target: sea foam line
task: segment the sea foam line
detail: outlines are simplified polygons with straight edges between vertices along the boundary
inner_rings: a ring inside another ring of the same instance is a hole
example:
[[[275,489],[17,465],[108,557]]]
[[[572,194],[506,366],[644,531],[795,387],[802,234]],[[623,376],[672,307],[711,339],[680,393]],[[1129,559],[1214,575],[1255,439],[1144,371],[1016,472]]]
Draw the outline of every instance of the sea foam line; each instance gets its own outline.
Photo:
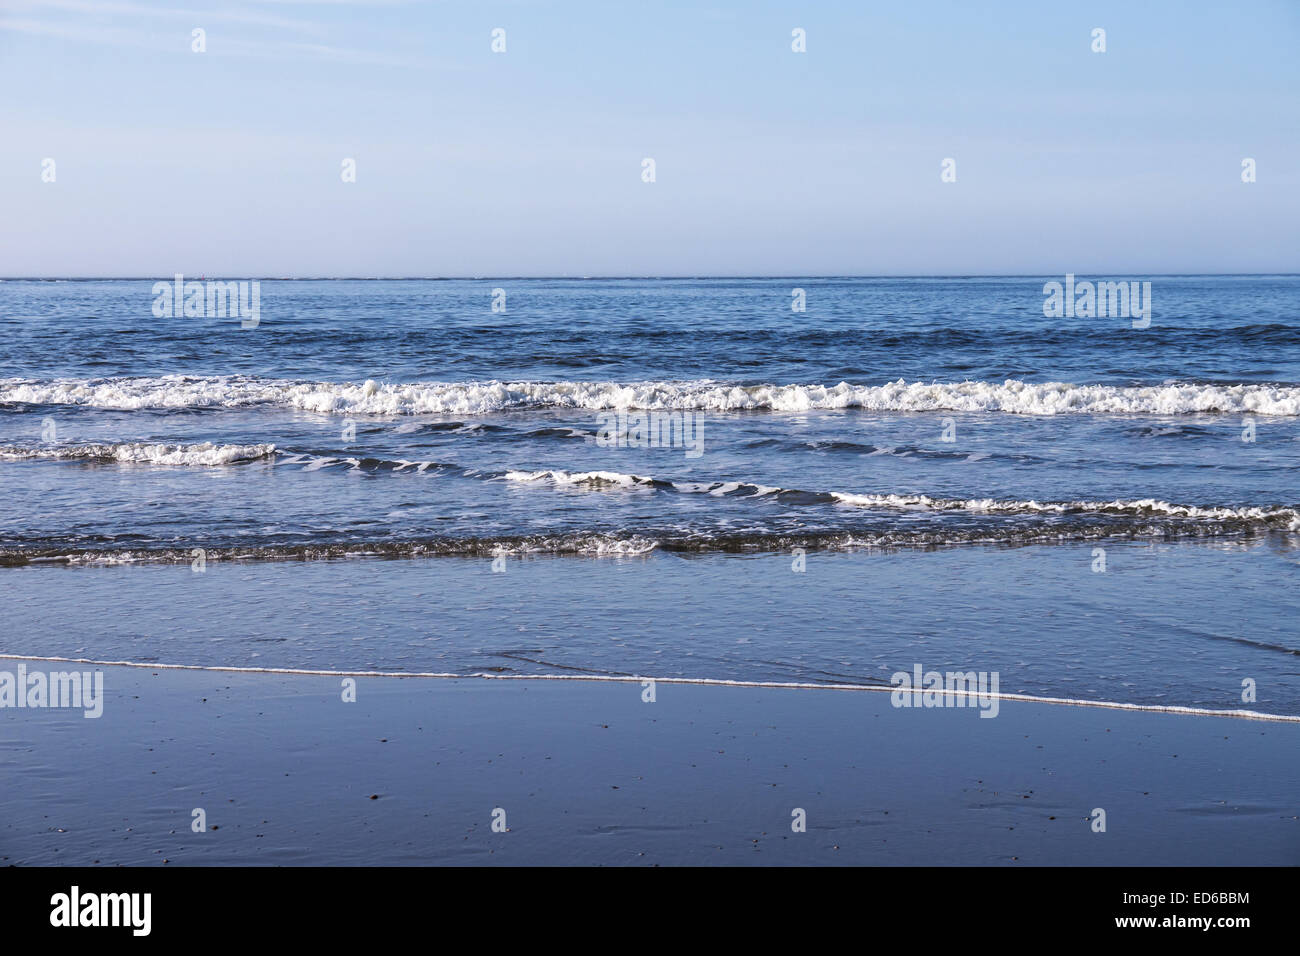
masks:
[[[1286,523],[1290,530],[1300,530],[1300,509],[1281,505],[1235,507],[1214,505],[1202,506],[1171,503],[1160,499],[1039,501],[1034,499],[948,498],[919,494],[883,494],[816,491],[761,485],[744,481],[675,482],[630,474],[602,471],[583,472],[547,471],[507,471],[503,480],[528,483],[546,481],[562,487],[590,485],[599,488],[661,487],[685,494],[732,495],[737,492],[748,492],[737,497],[756,498],[785,495],[798,495],[849,506],[875,509],[992,514],[1113,515],[1147,517],[1161,516],[1193,520],[1274,524]]]
[[[0,659],[143,669],[333,677],[365,677],[384,678],[579,681],[610,683],[640,683],[648,681],[666,684],[780,689],[858,691],[891,693],[897,689],[891,685],[833,684],[805,682],[775,682],[701,678],[555,674],[527,675],[508,675],[479,672],[460,673],[438,672],[351,671],[347,670],[152,663],[127,661],[110,661],[79,658],[0,654]],[[1024,694],[944,690],[943,694],[964,697],[1143,712],[1168,713],[1181,715],[1226,717],[1266,721],[1300,723],[1300,715],[1271,714],[1254,711],[1201,708],[1178,705],[1155,705],[1054,697]]]
[[[212,466],[246,462],[275,456],[277,446],[267,443],[236,445],[207,442],[188,444],[172,444],[141,442],[103,443],[40,447],[0,446],[0,460],[111,461],[121,463]]]
[[[45,405],[80,405],[116,409],[212,408],[258,405],[287,406],[321,413],[397,415],[454,413],[468,415],[523,408],[694,410],[719,412],[748,410],[793,411],[852,408],[877,411],[921,411],[996,412],[1027,415],[1097,414],[1181,415],[1202,413],[1300,416],[1300,385],[1167,383],[1148,387],[1025,381],[936,383],[893,381],[878,385],[833,384],[741,385],[711,381],[574,382],[482,382],[342,383],[264,379],[248,376],[171,376],[41,380],[14,378],[0,380],[0,402]]]

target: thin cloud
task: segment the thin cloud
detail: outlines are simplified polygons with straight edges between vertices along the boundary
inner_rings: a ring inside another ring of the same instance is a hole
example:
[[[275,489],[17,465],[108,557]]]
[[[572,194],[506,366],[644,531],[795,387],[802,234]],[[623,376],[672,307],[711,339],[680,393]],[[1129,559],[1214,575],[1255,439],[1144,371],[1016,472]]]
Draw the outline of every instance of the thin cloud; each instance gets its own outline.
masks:
[[[50,37],[71,42],[147,49],[159,52],[189,52],[189,29],[177,34],[175,26],[165,22],[181,20],[190,26],[227,23],[311,35],[316,41],[249,38],[243,31],[237,35],[209,33],[207,55],[227,55],[274,59],[313,59],[346,64],[395,67],[409,69],[450,68],[447,64],[393,54],[380,50],[363,50],[326,43],[327,30],[321,23],[238,10],[205,11],[158,7],[124,0],[10,0],[9,14],[20,8],[48,13],[91,14],[115,18],[112,24],[94,25],[81,16],[65,19],[10,16],[0,19],[0,31],[35,36]],[[357,0],[325,0],[334,3],[353,2]]]
[[[10,0],[10,9],[23,8],[118,17],[159,18],[181,19],[200,25],[206,22],[237,23],[313,33],[321,32],[322,25],[309,21],[289,18],[253,11],[229,10],[197,10],[158,6],[114,0]]]

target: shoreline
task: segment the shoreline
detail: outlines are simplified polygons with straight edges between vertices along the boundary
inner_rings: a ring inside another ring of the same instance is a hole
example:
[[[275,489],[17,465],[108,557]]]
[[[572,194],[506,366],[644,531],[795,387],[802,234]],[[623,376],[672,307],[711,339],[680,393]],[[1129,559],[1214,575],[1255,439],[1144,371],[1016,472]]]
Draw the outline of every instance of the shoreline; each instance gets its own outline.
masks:
[[[893,686],[839,683],[752,681],[716,678],[661,677],[635,675],[547,674],[511,674],[325,669],[186,664],[0,654],[0,660],[31,661],[154,670],[360,678],[397,678],[431,680],[574,681],[602,683],[644,683],[726,687],[892,693],[899,689]],[[1176,705],[1158,705],[997,692],[976,692],[920,689],[906,693],[936,693],[965,700],[979,698],[1027,703],[1127,711],[1230,718],[1300,724],[1300,715],[1279,714],[1237,709],[1215,709]],[[942,705],[975,708],[978,703]]]

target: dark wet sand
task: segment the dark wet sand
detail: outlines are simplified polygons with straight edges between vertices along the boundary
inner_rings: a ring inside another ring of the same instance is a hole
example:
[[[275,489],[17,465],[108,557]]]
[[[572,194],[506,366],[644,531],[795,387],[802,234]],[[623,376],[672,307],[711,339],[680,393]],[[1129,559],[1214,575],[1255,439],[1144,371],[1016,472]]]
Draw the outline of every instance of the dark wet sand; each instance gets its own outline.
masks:
[[[108,668],[103,717],[90,721],[74,710],[0,710],[4,787],[0,805],[0,864],[632,864],[836,864],[1259,865],[1300,864],[1300,726],[1216,717],[1124,712],[1004,701],[995,720],[974,709],[894,709],[884,693],[658,684],[655,703],[644,703],[639,683],[360,678],[356,703],[342,702],[340,677]],[[1088,816],[1096,807],[1106,810],[1106,833],[1093,833]],[[206,810],[208,832],[191,832],[192,809]],[[807,812],[807,833],[790,830],[795,807]],[[493,809],[504,808],[508,832],[492,832]]]

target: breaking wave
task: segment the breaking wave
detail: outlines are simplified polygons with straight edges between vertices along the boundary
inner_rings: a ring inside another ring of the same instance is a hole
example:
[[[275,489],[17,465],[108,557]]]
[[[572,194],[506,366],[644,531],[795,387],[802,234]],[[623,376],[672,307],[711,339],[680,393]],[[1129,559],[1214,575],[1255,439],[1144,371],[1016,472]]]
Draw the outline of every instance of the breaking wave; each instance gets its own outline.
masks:
[[[1171,518],[1212,523],[1246,524],[1295,531],[1300,529],[1300,508],[1288,506],[1228,506],[1176,504],[1153,498],[1129,500],[1093,501],[1087,500],[1051,501],[981,498],[948,498],[925,495],[867,494],[830,491],[808,491],[736,481],[716,482],[676,482],[616,472],[571,472],[552,470],[531,472],[507,471],[505,479],[528,482],[546,481],[559,486],[580,486],[632,488],[638,486],[664,488],[680,493],[753,498],[773,497],[791,504],[838,504],[868,509],[1013,515],[1111,516],[1137,518]]]
[[[0,446],[0,460],[50,460],[93,461],[184,466],[218,466],[273,457],[276,452],[275,444],[220,445],[209,442],[192,444],[130,443],[95,444],[39,447]]]
[[[923,411],[994,412],[1027,415],[1106,414],[1180,415],[1201,413],[1300,416],[1300,387],[1290,385],[1177,383],[1145,386],[1084,385],[1058,382],[1032,383],[1023,381],[940,383],[895,381],[880,385],[835,384],[743,385],[709,381],[665,382],[498,382],[332,383],[264,379],[242,376],[201,377],[165,376],[102,379],[0,380],[0,404],[80,405],[111,409],[216,408],[258,405],[284,406],[322,413],[390,415],[441,414],[473,415],[512,409],[542,408],[731,411],[793,411],[852,408],[879,411]]]
[[[1039,545],[1066,545],[1100,541],[1177,540],[1254,536],[1268,530],[1257,525],[1221,523],[1214,524],[1148,520],[1139,522],[1113,521],[955,528],[866,528],[837,531],[782,532],[754,530],[736,532],[682,529],[649,530],[639,533],[584,531],[553,535],[476,538],[421,538],[230,546],[204,548],[204,559],[210,562],[327,561],[352,559],[489,558],[501,555],[530,556],[643,557],[657,551],[685,554],[744,554],[787,553],[798,547],[811,551],[938,550],[969,546],[1012,548]],[[39,564],[71,565],[190,564],[194,559],[193,549],[147,547],[120,548],[49,542],[24,546],[0,545],[0,567]]]

